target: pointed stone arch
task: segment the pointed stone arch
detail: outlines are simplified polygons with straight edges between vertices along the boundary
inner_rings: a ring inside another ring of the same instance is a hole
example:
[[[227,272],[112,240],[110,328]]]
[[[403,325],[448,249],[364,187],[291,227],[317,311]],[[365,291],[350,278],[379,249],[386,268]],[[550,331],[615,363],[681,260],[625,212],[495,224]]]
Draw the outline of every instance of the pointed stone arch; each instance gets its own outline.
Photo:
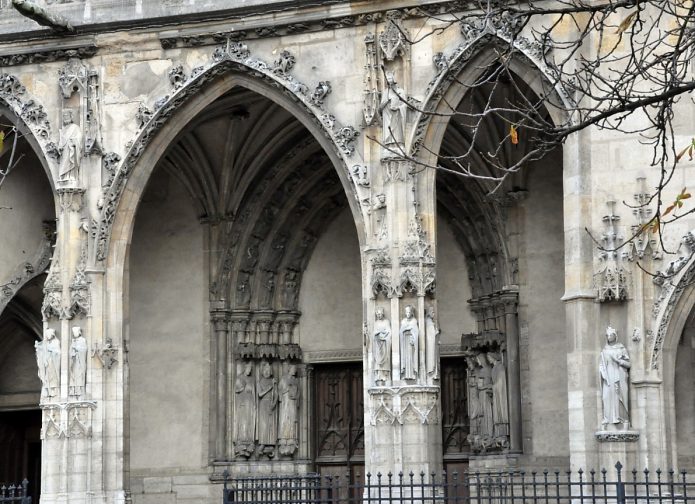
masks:
[[[128,215],[131,222],[137,201],[154,165],[166,148],[199,111],[234,86],[246,87],[278,103],[291,112],[313,135],[331,159],[348,199],[357,228],[360,242],[364,242],[364,216],[358,203],[364,196],[364,188],[357,184],[350,166],[364,163],[354,146],[359,133],[353,126],[339,124],[334,115],[325,109],[321,100],[316,100],[307,85],[300,82],[290,74],[295,58],[286,51],[272,65],[253,57],[243,43],[228,41],[226,45],[215,50],[207,67],[197,67],[174,93],[157,102],[154,112],[142,107],[139,115],[142,125],[123,160],[114,157],[113,177],[105,193],[96,239],[96,262],[103,263],[112,253],[110,245],[115,222],[119,214]]]

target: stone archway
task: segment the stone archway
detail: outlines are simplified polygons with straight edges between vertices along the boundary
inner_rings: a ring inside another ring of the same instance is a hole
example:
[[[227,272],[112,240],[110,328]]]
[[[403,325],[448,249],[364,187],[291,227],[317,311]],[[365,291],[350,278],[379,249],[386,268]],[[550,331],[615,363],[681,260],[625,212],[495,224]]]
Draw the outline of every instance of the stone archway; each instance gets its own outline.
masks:
[[[471,162],[480,178],[460,178],[443,171],[437,175],[437,219],[453,229],[461,252],[465,257],[468,280],[470,296],[467,300],[476,322],[463,337],[463,353],[469,356],[501,354],[506,366],[508,390],[508,431],[501,429],[507,438],[496,443],[471,433],[467,442],[451,448],[458,453],[449,457],[466,459],[470,454],[498,452],[523,454],[530,463],[550,450],[522,443],[522,413],[528,429],[549,410],[554,409],[542,387],[533,385],[535,369],[521,370],[522,362],[534,355],[544,358],[553,357],[553,351],[543,348],[543,340],[563,353],[564,342],[558,344],[554,336],[562,330],[565,310],[561,301],[564,270],[561,259],[563,253],[562,170],[554,170],[562,154],[560,148],[543,162],[530,163],[521,171],[506,179],[496,193],[491,194],[495,184],[483,179],[494,174],[484,159],[486,152],[497,152],[506,165],[524,156],[524,145],[513,146],[504,140],[508,135],[507,123],[488,118],[475,126],[477,134],[471,134],[472,124],[451,118],[453,109],[473,115],[483,110],[490,102],[507,105],[514,101],[514,94],[552,97],[541,113],[548,122],[566,121],[560,105],[565,101],[561,88],[553,88],[545,60],[537,47],[502,23],[473,26],[464,42],[451,53],[438,55],[438,73],[429,84],[422,114],[413,126],[410,152],[426,165],[440,164],[455,171],[455,162],[448,160],[461,152],[471,151]],[[472,85],[486,72],[496,66],[499,57],[498,44],[514,51],[505,74],[514,84]],[[552,330],[547,330],[528,314],[552,306],[555,311]],[[552,395],[562,401],[567,391],[565,372],[559,371],[552,387]],[[553,268],[543,268],[536,257],[545,254],[553,258]],[[569,421],[559,423],[555,437],[566,437]],[[549,183],[529,174],[544,170],[552,175]],[[542,191],[550,197],[546,208],[552,216],[543,217]],[[522,403],[522,386],[537,398]],[[561,457],[569,456],[569,445],[554,450]],[[547,235],[535,222],[540,220],[553,235]],[[543,296],[548,304],[529,307]],[[539,239],[546,241],[548,251],[539,248]],[[438,263],[438,276],[448,277]],[[468,367],[476,367],[475,359],[469,359]],[[529,200],[529,189],[532,184],[534,193]],[[528,337],[531,330],[535,332],[533,340]],[[469,378],[476,373],[469,369]],[[440,297],[440,316],[443,304]]]
[[[130,420],[124,441],[125,469],[129,471],[130,484],[167,467],[175,461],[204,473],[212,466],[217,478],[226,464],[243,461],[285,463],[285,472],[294,458],[303,460],[294,470],[308,472],[310,461],[306,410],[301,418],[302,431],[299,446],[260,453],[244,453],[235,439],[234,387],[239,374],[250,361],[255,379],[267,360],[277,381],[289,372],[290,365],[296,364],[303,396],[309,398],[308,373],[301,362],[301,349],[298,343],[299,297],[305,268],[319,239],[340,213],[348,212],[352,195],[347,197],[331,155],[284,103],[273,100],[279,96],[247,76],[227,75],[215,83],[217,95],[202,95],[203,104],[184,105],[170,135],[169,145],[153,140],[161,155],[142,169],[150,172],[140,180],[136,167],[131,175],[138,180],[139,200],[128,222],[132,234],[124,250],[128,275],[122,295],[128,323],[123,344],[129,348],[127,416]],[[186,417],[173,422],[183,398],[185,392],[190,408]],[[152,422],[162,426],[157,434],[145,435]],[[109,257],[107,274],[122,267]],[[144,307],[155,299],[160,310]],[[186,255],[187,261],[176,262],[179,252]],[[153,360],[161,363],[155,370],[148,366]],[[354,250],[359,272],[359,245]],[[111,246],[117,250],[121,243],[112,239]],[[148,444],[155,438],[163,441],[155,446]],[[161,404],[154,410],[147,409],[148,404]],[[187,442],[166,443],[174,438]],[[134,197],[125,187],[124,196]],[[178,376],[168,370],[177,367]],[[180,433],[176,425],[189,430]]]

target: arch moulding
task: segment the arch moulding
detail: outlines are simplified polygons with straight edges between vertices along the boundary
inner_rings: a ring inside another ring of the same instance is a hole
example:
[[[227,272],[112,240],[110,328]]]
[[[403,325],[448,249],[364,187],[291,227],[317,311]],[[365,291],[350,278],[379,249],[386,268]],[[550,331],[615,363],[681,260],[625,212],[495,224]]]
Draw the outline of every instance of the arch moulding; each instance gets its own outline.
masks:
[[[224,47],[217,47],[208,66],[194,68],[190,76],[181,79],[182,83],[173,94],[157,101],[153,112],[141,105],[138,115],[141,126],[124,159],[113,153],[107,155],[106,164],[110,163],[111,178],[104,195],[99,225],[96,232],[95,261],[103,264],[113,253],[110,246],[113,230],[119,230],[119,237],[126,240],[130,233],[120,234],[125,229],[132,230],[132,223],[138,200],[158,159],[191,119],[216,99],[236,86],[246,87],[274,101],[288,110],[311,132],[330,158],[337,171],[350,205],[360,241],[364,242],[364,214],[358,202],[366,196],[351,166],[364,164],[362,157],[354,147],[359,133],[353,126],[339,124],[334,115],[325,109],[323,101],[329,91],[320,83],[313,92],[289,73],[296,60],[288,51],[282,51],[280,57],[271,64],[253,57],[245,44],[229,40]],[[164,125],[173,125],[169,128],[163,130]]]

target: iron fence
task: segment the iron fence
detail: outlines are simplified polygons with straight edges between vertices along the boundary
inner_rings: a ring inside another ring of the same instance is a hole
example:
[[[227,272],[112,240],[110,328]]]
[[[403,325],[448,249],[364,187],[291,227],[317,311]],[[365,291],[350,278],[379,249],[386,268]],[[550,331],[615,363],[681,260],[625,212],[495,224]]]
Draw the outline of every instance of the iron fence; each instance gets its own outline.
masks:
[[[15,485],[13,484],[0,486],[0,504],[31,504],[31,498],[28,494],[28,480],[24,479],[21,484]]]
[[[612,471],[529,471],[445,473],[438,474],[410,473],[343,476],[311,474],[298,476],[278,476],[231,478],[225,473],[223,504],[251,503],[264,504],[396,504],[668,504],[687,504],[695,500],[695,484],[685,471],[625,471],[619,462]]]

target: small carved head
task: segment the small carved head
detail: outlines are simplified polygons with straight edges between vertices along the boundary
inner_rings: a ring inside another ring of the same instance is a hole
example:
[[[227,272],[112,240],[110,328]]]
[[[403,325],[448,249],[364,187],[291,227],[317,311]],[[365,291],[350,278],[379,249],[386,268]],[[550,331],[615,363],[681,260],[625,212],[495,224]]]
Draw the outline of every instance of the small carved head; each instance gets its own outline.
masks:
[[[261,368],[262,376],[266,378],[269,378],[273,376],[272,368],[271,367],[269,362],[264,360],[261,364]]]
[[[410,319],[413,318],[414,314],[414,307],[411,305],[407,305],[405,308],[405,315],[406,319]]]
[[[82,336],[82,329],[78,326],[76,326],[71,329],[72,337],[74,339],[76,339]]]
[[[55,329],[51,328],[49,328],[44,331],[44,340],[48,340],[49,341],[55,338],[56,337],[56,333]]]
[[[246,361],[246,362],[243,369],[244,369],[244,373],[246,376],[250,376],[252,372],[253,366],[253,365],[252,361]]]
[[[67,125],[73,123],[73,116],[72,111],[68,110],[64,110],[62,114],[62,119],[63,125]]]
[[[494,366],[497,362],[501,361],[501,355],[498,353],[494,352],[490,352],[486,354],[488,362],[492,365]]]
[[[383,320],[384,318],[384,310],[382,307],[378,307],[375,312],[375,316],[376,320]]]
[[[292,376],[296,376],[297,374],[297,369],[295,365],[293,364],[289,366],[288,371],[288,375]]]
[[[617,338],[617,331],[609,325],[606,330],[606,338],[608,343],[611,344],[616,342]]]

